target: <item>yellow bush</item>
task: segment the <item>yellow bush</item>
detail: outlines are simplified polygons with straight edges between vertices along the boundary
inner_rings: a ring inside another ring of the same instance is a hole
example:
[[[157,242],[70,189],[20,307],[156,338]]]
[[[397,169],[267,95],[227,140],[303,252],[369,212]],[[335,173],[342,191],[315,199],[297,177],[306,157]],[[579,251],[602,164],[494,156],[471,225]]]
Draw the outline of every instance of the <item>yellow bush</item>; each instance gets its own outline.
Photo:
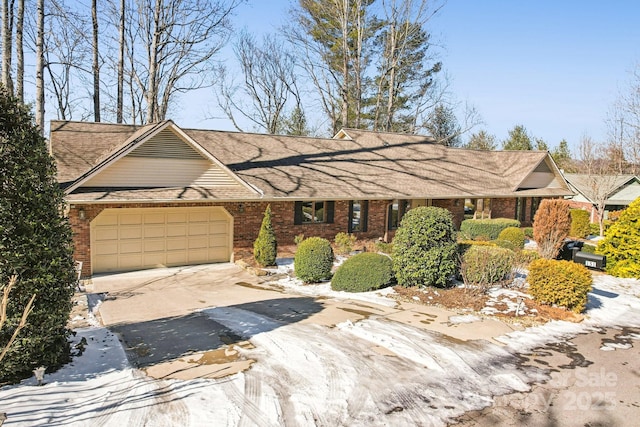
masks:
[[[529,291],[536,301],[545,304],[562,306],[577,313],[583,311],[587,302],[587,294],[591,291],[593,279],[590,272],[585,266],[569,261],[560,261],[541,258],[531,262],[528,275]]]

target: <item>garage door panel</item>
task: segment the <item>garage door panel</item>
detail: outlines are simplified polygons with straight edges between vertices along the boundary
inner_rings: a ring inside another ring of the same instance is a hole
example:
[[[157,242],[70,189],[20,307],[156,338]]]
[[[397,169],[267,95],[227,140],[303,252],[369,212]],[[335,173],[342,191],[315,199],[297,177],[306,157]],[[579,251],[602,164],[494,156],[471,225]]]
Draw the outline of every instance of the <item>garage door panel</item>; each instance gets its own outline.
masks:
[[[189,236],[198,236],[207,235],[208,233],[208,226],[205,222],[205,224],[189,224]]]
[[[123,213],[120,215],[120,219],[119,224],[122,225],[135,225],[142,224],[142,214],[137,214]]]
[[[172,224],[167,226],[167,235],[168,237],[181,236],[186,236],[187,232],[187,226],[185,225],[176,225]]]
[[[209,224],[209,234],[218,235],[226,235],[228,232],[228,224],[225,222],[220,221],[216,221],[214,222]]]
[[[147,224],[165,224],[166,219],[166,215],[162,213],[149,213],[144,215],[144,223]]]
[[[92,252],[96,255],[100,256],[109,255],[118,255],[118,244],[116,240],[111,242],[105,243],[98,245],[94,248],[92,248]]]
[[[152,252],[164,252],[166,249],[166,241],[163,239],[145,239],[144,242],[144,251],[145,253]]]
[[[142,238],[143,234],[143,230],[140,226],[132,227],[129,226],[119,227],[119,240],[128,239],[138,239]]]
[[[166,228],[163,223],[162,225],[155,225],[145,226],[144,229],[144,237],[147,238],[160,238],[158,237],[164,238],[166,234]]]
[[[231,218],[222,207],[176,207],[172,208],[152,208],[106,209],[91,224],[92,265],[94,272],[104,272],[133,270],[166,266],[174,266],[212,262],[226,262],[230,260],[232,236]]]
[[[203,211],[201,212],[190,212],[189,215],[189,221],[190,223],[197,222],[205,222],[205,223],[209,221],[209,216],[208,212]]]
[[[184,213],[171,213],[167,214],[167,222],[170,223],[185,223],[188,221],[188,217],[186,212]]]
[[[181,250],[186,250],[188,246],[187,244],[187,240],[184,238],[180,238],[178,239],[167,239],[166,242],[166,248],[168,251]]]
[[[188,261],[186,253],[186,251],[181,251],[183,252],[169,252],[166,254],[167,266],[172,266],[185,265]]]

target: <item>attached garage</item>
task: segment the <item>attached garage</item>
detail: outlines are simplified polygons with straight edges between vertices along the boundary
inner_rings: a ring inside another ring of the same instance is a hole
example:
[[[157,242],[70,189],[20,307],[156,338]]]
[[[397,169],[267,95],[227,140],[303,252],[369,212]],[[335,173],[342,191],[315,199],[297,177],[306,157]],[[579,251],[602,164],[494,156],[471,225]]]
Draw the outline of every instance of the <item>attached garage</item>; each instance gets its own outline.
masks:
[[[172,207],[170,208],[111,208],[103,210],[91,223],[90,228],[93,273],[116,272],[161,267],[166,267],[230,261],[232,253],[233,233],[233,218],[223,207]]]

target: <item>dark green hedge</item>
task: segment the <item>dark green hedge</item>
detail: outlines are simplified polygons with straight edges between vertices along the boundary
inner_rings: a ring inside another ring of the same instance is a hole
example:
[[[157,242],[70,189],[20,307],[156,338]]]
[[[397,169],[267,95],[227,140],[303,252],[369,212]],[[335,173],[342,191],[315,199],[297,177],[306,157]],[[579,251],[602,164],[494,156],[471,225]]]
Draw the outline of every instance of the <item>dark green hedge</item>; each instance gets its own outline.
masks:
[[[392,265],[391,258],[385,255],[374,253],[360,253],[348,259],[338,268],[333,277],[331,283],[332,290],[340,290],[350,292],[364,292],[377,289],[390,284],[393,280]]]
[[[509,227],[520,227],[520,222],[514,219],[500,218],[494,219],[479,219],[475,220],[473,219],[465,220],[461,223],[460,232],[465,239],[475,239],[479,237],[486,238],[486,240],[497,240],[501,231]]]

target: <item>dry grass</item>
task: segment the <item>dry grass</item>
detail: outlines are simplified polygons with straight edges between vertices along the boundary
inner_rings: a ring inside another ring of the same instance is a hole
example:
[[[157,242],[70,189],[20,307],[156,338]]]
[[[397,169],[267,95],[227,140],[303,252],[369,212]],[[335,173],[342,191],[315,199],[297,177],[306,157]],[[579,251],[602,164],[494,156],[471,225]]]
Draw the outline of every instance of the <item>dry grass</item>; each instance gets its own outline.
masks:
[[[485,294],[477,290],[455,287],[457,288],[443,289],[430,287],[424,288],[406,288],[397,285],[394,289],[400,300],[436,306],[451,310],[468,309],[478,313],[485,307],[489,297]],[[524,298],[523,301],[529,313],[535,308],[534,314],[516,316],[514,311],[509,311],[506,303],[500,302],[491,306],[500,312],[493,315],[506,321],[516,321],[530,325],[545,323],[551,320],[563,320],[577,322],[582,320],[583,316],[559,307],[553,307],[540,304],[529,298]]]

